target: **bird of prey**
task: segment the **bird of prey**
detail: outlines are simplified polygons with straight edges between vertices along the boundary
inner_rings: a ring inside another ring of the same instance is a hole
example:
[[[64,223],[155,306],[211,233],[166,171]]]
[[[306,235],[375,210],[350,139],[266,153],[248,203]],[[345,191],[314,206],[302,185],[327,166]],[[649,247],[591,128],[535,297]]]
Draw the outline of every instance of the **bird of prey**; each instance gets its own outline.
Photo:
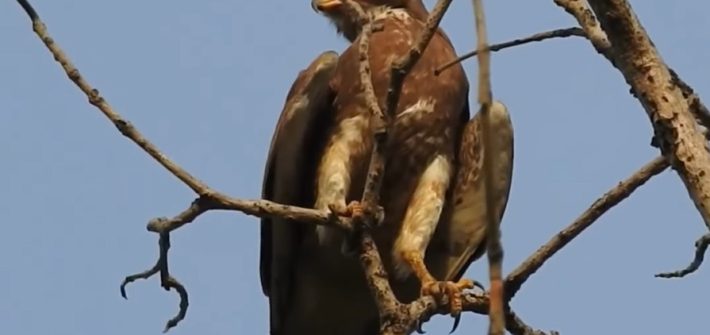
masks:
[[[485,198],[481,175],[482,149],[478,117],[469,121],[468,83],[462,67],[455,66],[435,77],[433,69],[456,56],[454,49],[444,32],[438,30],[419,61],[405,79],[388,142],[385,173],[380,198],[385,214],[384,223],[372,231],[398,300],[410,302],[422,294],[445,295],[456,301],[463,289],[472,287],[472,281],[461,278],[468,265],[485,251]],[[297,77],[288,94],[273,136],[265,168],[262,197],[276,202],[344,213],[354,209],[363,191],[373,140],[369,121],[371,116],[364,99],[358,71],[358,36],[362,27],[340,0],[312,0],[313,7],[330,18],[340,33],[352,43],[340,56],[334,51],[323,52]],[[341,246],[346,236],[335,228],[307,225],[282,219],[262,219],[260,267],[262,287],[269,299],[271,335],[314,334],[375,335],[379,327],[378,313],[357,259],[343,255]],[[372,80],[379,105],[384,106],[391,63],[405,54],[423,28],[428,13],[420,0],[355,0],[382,25],[370,38],[370,63]],[[512,129],[505,107],[494,103],[494,115],[505,139],[495,151],[503,160],[497,166],[497,208],[501,217],[506,204],[512,169]]]

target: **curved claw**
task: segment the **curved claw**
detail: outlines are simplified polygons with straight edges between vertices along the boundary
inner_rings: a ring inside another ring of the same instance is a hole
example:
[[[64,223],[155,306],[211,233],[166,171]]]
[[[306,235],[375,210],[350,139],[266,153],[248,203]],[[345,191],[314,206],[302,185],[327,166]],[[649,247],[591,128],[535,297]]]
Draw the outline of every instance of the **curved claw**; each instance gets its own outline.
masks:
[[[482,290],[484,292],[486,291],[485,286],[484,288],[483,284],[475,280],[472,280],[473,286],[478,288]]]
[[[423,324],[422,320],[417,320],[416,332],[419,334],[423,334],[427,333],[422,329],[424,322]]]
[[[449,334],[452,334],[458,328],[461,318],[461,314],[457,314],[459,315],[454,316],[454,323],[452,328]]]

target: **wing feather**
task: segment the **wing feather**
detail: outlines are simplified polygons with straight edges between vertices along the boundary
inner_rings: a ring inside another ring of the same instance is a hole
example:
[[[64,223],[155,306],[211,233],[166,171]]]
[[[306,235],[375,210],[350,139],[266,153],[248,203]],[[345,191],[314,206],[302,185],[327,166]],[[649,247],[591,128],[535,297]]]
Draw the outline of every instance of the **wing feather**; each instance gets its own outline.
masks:
[[[499,102],[494,102],[490,109],[491,130],[496,139],[492,153],[485,152],[482,141],[481,126],[481,114],[477,113],[465,126],[461,139],[458,160],[459,165],[456,178],[455,188],[452,195],[453,207],[447,232],[451,255],[448,261],[446,280],[457,280],[462,277],[469,265],[485,253],[486,220],[485,193],[482,172],[483,155],[490,154],[496,154],[494,172],[495,180],[493,184],[496,191],[495,206],[500,223],[506,208],[512,181],[514,149],[514,139],[512,122],[505,106]]]
[[[332,50],[321,54],[304,70],[300,72],[290,89],[273,135],[265,167],[262,189],[262,198],[280,203],[307,207],[312,206],[313,193],[313,176],[317,162],[317,155],[325,137],[325,128],[330,119],[333,93],[329,87],[329,83],[338,60],[338,54]],[[272,333],[276,333],[284,317],[284,313],[291,295],[291,283],[294,269],[292,268],[303,233],[304,226],[287,220],[264,218],[261,223],[260,274],[263,293],[269,297],[271,326]]]

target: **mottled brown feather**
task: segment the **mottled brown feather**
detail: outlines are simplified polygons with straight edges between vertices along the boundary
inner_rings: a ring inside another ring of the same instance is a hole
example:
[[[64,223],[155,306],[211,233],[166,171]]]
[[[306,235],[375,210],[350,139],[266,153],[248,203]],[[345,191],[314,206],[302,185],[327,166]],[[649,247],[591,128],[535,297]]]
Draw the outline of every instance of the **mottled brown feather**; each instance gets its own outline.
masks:
[[[334,70],[338,57],[337,53],[331,51],[320,54],[305,70],[300,72],[290,89],[273,135],[265,167],[262,191],[262,198],[281,203],[309,207],[313,198],[311,186],[307,181],[313,178],[313,163],[323,142],[323,125],[329,121],[329,106],[332,96],[328,83]],[[300,224],[286,220],[263,218],[261,222],[260,272],[262,289],[270,301],[270,316],[272,333],[277,334],[291,296],[293,267],[295,255],[294,251],[300,246],[304,227]]]
[[[437,268],[444,267],[442,279],[455,281],[462,277],[470,264],[484,254],[486,249],[485,241],[486,231],[485,194],[482,170],[483,158],[486,153],[482,142],[481,125],[481,114],[477,113],[467,124],[462,135],[458,156],[458,165],[454,187],[441,222],[435,235],[432,248],[428,251],[430,255],[428,263]],[[498,221],[502,220],[507,204],[512,181],[514,150],[514,140],[512,122],[505,106],[495,101],[490,110],[491,130],[495,140],[492,151],[496,156],[494,169],[495,205]]]
[[[271,298],[271,334],[358,335],[376,335],[378,318],[374,301],[368,290],[357,259],[344,256],[338,246],[319,245],[314,227],[279,224],[263,225],[262,232],[275,240],[262,239],[262,281],[271,283],[265,289]],[[393,243],[399,232],[403,217],[423,172],[438,154],[452,163],[456,160],[460,135],[469,116],[467,97],[468,83],[462,66],[455,66],[438,76],[433,73],[439,65],[455,57],[455,49],[440,29],[435,35],[419,61],[405,79],[396,113],[398,118],[391,132],[381,197],[386,214],[384,224],[373,232],[386,269],[393,274],[395,266],[392,256]],[[324,149],[334,139],[333,131],[343,120],[358,115],[370,117],[362,93],[359,73],[357,40],[340,56],[328,90],[333,95],[325,111],[314,112],[322,117],[318,127],[311,128],[314,145],[306,150],[313,155],[301,156],[281,172],[283,185],[269,173],[272,167],[267,167],[265,189],[280,189],[289,196],[298,195],[297,203],[313,206],[317,165]],[[380,106],[384,107],[392,62],[404,55],[424,26],[422,20],[427,15],[419,0],[404,0],[409,5],[418,3],[409,14],[417,20],[400,21],[394,18],[382,19],[382,30],[373,34],[370,41],[370,64],[374,89]],[[364,185],[372,144],[371,135],[367,127],[363,130],[362,139],[350,147],[351,164],[348,168],[351,185],[347,193],[347,200],[359,200]],[[392,287],[400,300],[407,302],[419,297],[419,281],[412,276],[401,280],[392,278]],[[290,143],[290,132],[288,123],[279,121],[273,143]],[[430,113],[412,112],[404,113],[408,108],[429,97],[436,104]],[[280,151],[288,150],[272,143],[272,154],[283,162],[288,161]],[[444,267],[434,274],[438,279],[446,275]],[[388,0],[366,0],[380,5]],[[296,181],[294,177],[310,175],[303,181]],[[299,90],[292,88],[291,96],[296,97]],[[443,249],[444,257],[450,257],[448,250]],[[282,252],[280,258],[268,254]],[[298,78],[294,85],[308,80]],[[282,135],[289,140],[278,140]],[[278,166],[271,161],[267,166]]]

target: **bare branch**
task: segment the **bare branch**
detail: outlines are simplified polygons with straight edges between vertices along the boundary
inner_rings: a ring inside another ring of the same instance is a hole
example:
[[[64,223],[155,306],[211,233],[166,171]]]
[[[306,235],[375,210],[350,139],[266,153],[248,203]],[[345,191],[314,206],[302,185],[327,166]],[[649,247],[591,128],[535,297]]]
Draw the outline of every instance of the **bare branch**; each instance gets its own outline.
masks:
[[[506,277],[506,296],[509,301],[518,291],[529,277],[542,267],[545,262],[595,222],[600,217],[616,205],[629,196],[639,187],[646,183],[649,179],[665,170],[669,165],[665,157],[658,157],[636,171],[632,176],[621,182],[598,199],[570,225],[558,233],[531,255]]]
[[[352,223],[350,218],[334,216],[330,212],[281,204],[265,200],[245,200],[230,197],[221,193],[215,192],[208,188],[209,192],[208,195],[200,197],[193,202],[190,207],[172,219],[154,219],[148,225],[148,230],[159,233],[164,232],[170,232],[181,227],[185,224],[192,222],[196,217],[207,211],[214,210],[228,210],[239,211],[245,214],[260,217],[282,218],[306,223],[333,226],[348,231],[352,229]]]
[[[593,0],[588,3],[594,11],[611,44],[609,55],[613,61],[614,66],[621,72],[646,111],[653,125],[656,139],[662,152],[670,162],[683,182],[689,195],[708,228],[710,228],[710,152],[708,152],[704,134],[698,129],[694,114],[680,87],[676,84],[668,69],[626,0]]]
[[[121,294],[124,299],[127,299],[126,291],[125,289],[126,285],[138,279],[147,279],[160,272],[161,286],[166,290],[174,289],[178,294],[180,298],[179,309],[178,314],[166,322],[164,333],[175,326],[185,318],[189,304],[188,293],[184,286],[176,279],[169,274],[168,263],[168,253],[170,246],[170,234],[161,232],[159,240],[159,257],[156,263],[151,269],[135,274],[127,276],[122,283],[120,287]]]
[[[557,5],[561,7],[575,18],[582,28],[586,37],[597,51],[610,61],[613,65],[615,61],[611,52],[611,44],[608,39],[606,34],[602,29],[597,20],[594,14],[589,8],[586,0],[553,0]],[[675,84],[678,85],[696,117],[701,124],[710,129],[710,112],[695,93],[691,87],[681,79],[673,69],[668,68]],[[710,132],[705,136],[710,138]]]
[[[581,0],[555,0],[555,3],[574,16],[585,31],[594,48],[609,60],[624,76],[631,89],[631,93],[640,101],[653,125],[655,133],[652,144],[658,147],[671,163],[686,187],[688,193],[708,228],[710,227],[710,154],[706,148],[707,128],[704,133],[696,126],[699,122],[707,127],[710,120],[708,110],[689,86],[679,78],[675,72],[664,63],[627,1],[623,0],[590,0],[589,5]]]
[[[487,51],[496,52],[501,50],[534,42],[538,42],[554,38],[563,38],[573,36],[579,36],[584,37],[586,36],[583,30],[578,27],[572,27],[570,28],[558,29],[534,34],[530,36],[488,46]],[[466,53],[451,61],[442,65],[435,70],[435,74],[437,75],[454,65],[477,55],[478,55],[478,49],[470,52]]]
[[[486,243],[489,268],[490,287],[489,292],[489,335],[503,335],[505,327],[504,289],[502,264],[504,252],[500,239],[499,219],[490,213],[496,213],[495,202],[497,196],[494,192],[493,182],[496,178],[494,168],[495,164],[493,151],[495,138],[491,133],[490,109],[492,105],[492,91],[490,77],[490,50],[488,46],[485,17],[482,0],[473,0],[477,36],[478,64],[478,98],[482,120],[482,133],[484,152],[489,153],[483,156],[483,174],[485,193],[485,206],[487,215],[486,232]]]
[[[704,255],[707,249],[710,244],[710,233],[701,236],[695,243],[696,250],[694,260],[684,269],[672,272],[662,273],[656,274],[655,277],[666,278],[681,278],[696,271],[700,266],[704,259]]]
[[[449,311],[440,307],[448,304],[448,298],[443,296],[443,304],[439,307],[432,297],[424,296],[409,304],[409,314],[415,316],[423,322],[428,321],[433,315],[442,314],[447,314]],[[528,325],[511,310],[507,309],[505,313],[506,323],[506,328],[512,335],[560,335],[554,331],[547,333],[534,329]],[[488,315],[489,305],[489,294],[477,294],[468,292],[462,295],[462,311],[466,311],[484,315]]]
[[[692,112],[694,115],[698,124],[703,125],[706,129],[706,134],[705,132],[706,139],[710,139],[710,116],[710,112],[706,106],[702,102],[699,97],[691,87],[681,79],[675,71],[669,68],[669,70],[675,84],[680,88],[685,99],[687,100]]]
[[[600,26],[593,13],[589,8],[586,0],[554,0],[555,4],[561,7],[575,18],[584,31],[587,37],[598,52],[606,56],[606,54],[611,45],[605,33]]]
[[[555,331],[550,331],[548,334],[543,331],[535,329],[526,324],[517,316],[515,312],[509,310],[506,314],[506,328],[511,334],[516,335],[559,335],[559,332]]]

